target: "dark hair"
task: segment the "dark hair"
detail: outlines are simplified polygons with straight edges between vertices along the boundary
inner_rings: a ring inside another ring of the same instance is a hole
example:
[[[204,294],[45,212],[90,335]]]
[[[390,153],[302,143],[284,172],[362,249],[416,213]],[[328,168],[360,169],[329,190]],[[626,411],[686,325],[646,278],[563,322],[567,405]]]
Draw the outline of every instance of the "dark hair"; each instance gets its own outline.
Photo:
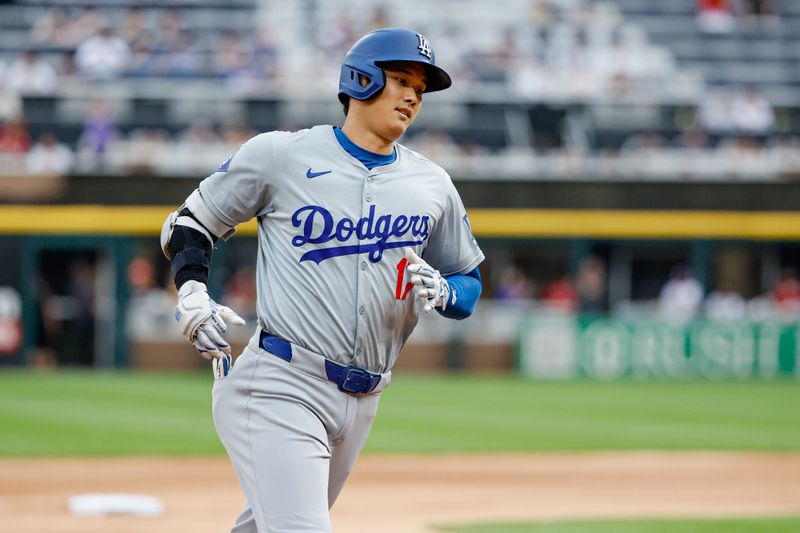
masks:
[[[342,102],[344,115],[347,116],[349,111],[350,97],[345,97]]]

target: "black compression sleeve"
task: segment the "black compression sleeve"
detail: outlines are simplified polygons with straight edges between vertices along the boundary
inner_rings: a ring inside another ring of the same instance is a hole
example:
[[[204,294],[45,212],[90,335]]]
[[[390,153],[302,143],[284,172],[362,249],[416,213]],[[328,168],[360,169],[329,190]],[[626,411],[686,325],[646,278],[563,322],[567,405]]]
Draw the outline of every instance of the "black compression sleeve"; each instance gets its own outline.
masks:
[[[208,276],[213,248],[207,237],[199,231],[183,225],[175,225],[173,231],[168,248],[171,259],[171,269],[176,286],[180,288],[182,284],[189,280],[195,280],[208,284]]]

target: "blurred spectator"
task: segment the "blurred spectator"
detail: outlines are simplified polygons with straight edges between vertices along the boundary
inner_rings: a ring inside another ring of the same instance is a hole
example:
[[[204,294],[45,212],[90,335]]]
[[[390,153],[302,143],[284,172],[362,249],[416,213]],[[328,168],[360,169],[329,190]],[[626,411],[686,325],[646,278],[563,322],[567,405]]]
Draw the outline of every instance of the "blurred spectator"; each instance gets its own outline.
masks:
[[[732,33],[736,28],[736,21],[729,0],[698,0],[697,7],[697,24],[699,29],[705,33],[720,34]]]
[[[71,52],[63,52],[60,57],[57,67],[57,75],[59,82],[59,86],[62,86],[68,82],[74,81],[80,78],[80,74],[75,61],[75,55]]]
[[[72,151],[65,145],[59,142],[57,138],[51,133],[44,133],[39,136],[36,142],[26,156],[26,167],[29,172],[33,174],[49,174],[64,175],[71,169],[74,158]]]
[[[118,134],[116,127],[111,118],[105,100],[97,98],[91,101],[85,122],[83,131],[79,140],[79,146],[82,151],[95,155],[102,155],[107,151],[110,144],[117,138]]]
[[[735,128],[732,115],[732,104],[730,95],[726,92],[720,89],[712,89],[706,96],[702,102],[698,110],[698,119],[700,124],[708,131],[714,135],[723,136],[731,134]]]
[[[210,146],[219,143],[220,139],[215,130],[212,123],[206,119],[196,119],[189,127],[180,134],[179,139],[180,144],[187,149],[200,152],[206,149]]]
[[[23,154],[27,153],[31,145],[31,138],[28,132],[25,117],[21,112],[0,127],[0,153],[13,154]]]
[[[127,269],[127,278],[131,293],[128,304],[127,323],[128,333],[131,338],[147,336],[156,336],[163,338],[174,334],[174,329],[164,327],[172,317],[174,310],[174,285],[171,279],[171,274],[167,270],[166,289],[156,283],[156,274],[153,262],[146,257],[138,256],[132,260]]]
[[[744,9],[745,13],[759,17],[771,17],[778,16],[778,12],[774,0],[744,0]]]
[[[494,293],[494,299],[500,301],[505,301],[510,302],[522,300],[530,300],[533,296],[533,289],[532,285],[522,270],[515,266],[508,266],[502,272],[498,283]]]
[[[170,43],[175,41],[182,30],[184,25],[182,12],[178,9],[174,8],[160,10],[159,25],[159,41],[161,42]]]
[[[228,124],[223,124],[220,128],[220,135],[221,141],[232,149],[238,149],[239,146],[257,134],[255,131],[247,125],[243,123],[230,123]]]
[[[151,261],[143,257],[137,257],[132,260],[128,266],[127,273],[128,283],[132,297],[143,296],[155,287],[155,269]]]
[[[675,148],[683,150],[708,150],[710,147],[710,142],[707,134],[702,128],[696,125],[694,125],[684,130],[683,130],[674,143]]]
[[[370,27],[368,31],[376,30],[377,29],[393,27],[394,25],[388,12],[385,6],[376,6],[373,10],[369,25]]]
[[[203,68],[203,57],[195,43],[194,35],[189,31],[183,30],[176,35],[173,42],[167,44],[164,54],[162,73],[172,76],[181,77],[193,76],[200,72]]]
[[[109,22],[105,15],[99,10],[95,6],[87,5],[76,19],[71,23],[69,31],[69,39],[71,45],[76,45],[90,38],[105,27],[110,27]]]
[[[145,31],[146,26],[145,21],[145,12],[141,6],[131,6],[126,12],[120,24],[120,35],[125,41],[131,45],[139,40]]]
[[[800,281],[794,268],[788,267],[784,267],[781,272],[781,276],[772,289],[772,299],[780,311],[791,314],[795,314],[800,312]]]
[[[158,57],[155,37],[149,31],[144,31],[137,40],[131,44],[131,55],[128,66],[128,74],[143,76],[149,76],[157,74],[158,70]]]
[[[277,78],[279,71],[279,63],[278,61],[279,51],[274,39],[273,33],[266,28],[260,28],[257,33],[256,38],[256,43],[253,60],[254,75],[259,78],[265,80],[269,80]]]
[[[58,85],[58,77],[54,68],[47,62],[42,59],[35,50],[28,50],[9,66],[5,74],[6,82],[9,87],[22,95],[48,95],[53,93]]]
[[[339,62],[346,52],[355,41],[357,37],[352,19],[347,12],[337,12],[335,20],[330,23],[325,25],[326,31],[322,31],[314,32],[314,36],[318,49],[330,59]]]
[[[731,112],[734,126],[738,132],[748,135],[759,136],[763,136],[771,132],[775,121],[775,116],[772,106],[768,100],[762,96],[756,87],[750,86],[742,93],[734,99],[731,105]]]
[[[701,285],[692,275],[687,265],[679,264],[672,268],[669,279],[662,288],[659,297],[658,305],[660,314],[666,319],[676,322],[687,322],[696,316],[703,301],[703,289]]]
[[[2,76],[0,76],[0,124],[10,120],[14,117],[22,113],[23,109],[22,99],[19,94],[2,83]]]
[[[251,53],[242,41],[240,34],[235,31],[226,31],[219,41],[215,50],[213,60],[214,67],[216,72],[224,77],[228,77],[240,73],[248,68],[252,57]]]
[[[126,170],[130,172],[153,173],[157,167],[160,161],[170,157],[168,149],[169,145],[169,135],[166,130],[154,128],[138,129],[131,133],[125,153],[127,163]]]
[[[229,278],[225,286],[221,301],[227,306],[241,311],[242,316],[249,320],[256,317],[257,309],[255,270],[250,266],[244,266],[237,269]]]
[[[652,131],[632,135],[623,142],[621,149],[622,153],[629,153],[641,155],[650,153],[659,152],[663,150],[665,146],[665,139],[658,132]]]
[[[577,273],[575,287],[577,295],[578,305],[579,310],[583,312],[601,312],[606,311],[608,307],[606,299],[606,271],[605,266],[601,260],[594,256],[587,256],[580,264]]]
[[[540,296],[540,300],[546,308],[569,312],[573,312],[577,310],[577,303],[578,303],[576,291],[572,282],[568,274],[564,274],[546,284],[542,290]]]
[[[428,158],[435,161],[446,160],[463,155],[460,148],[446,130],[433,127],[425,130],[413,137],[408,144],[416,151]]]
[[[747,304],[743,297],[736,291],[722,285],[713,291],[706,300],[705,305],[705,311],[706,315],[710,320],[718,322],[730,322],[742,320],[747,316]]]
[[[110,79],[120,76],[129,66],[131,53],[128,44],[121,38],[115,35],[110,26],[103,26],[95,36],[91,37],[80,44],[76,52],[76,63],[81,73],[91,79]]]
[[[743,0],[743,11],[745,23],[749,29],[757,28],[759,25],[768,29],[773,29],[779,27],[780,23],[780,16],[774,0]]]
[[[38,16],[31,29],[31,42],[42,45],[67,46],[73,46],[77,44],[80,39],[76,39],[73,34],[72,23],[66,10],[60,7],[50,7]]]

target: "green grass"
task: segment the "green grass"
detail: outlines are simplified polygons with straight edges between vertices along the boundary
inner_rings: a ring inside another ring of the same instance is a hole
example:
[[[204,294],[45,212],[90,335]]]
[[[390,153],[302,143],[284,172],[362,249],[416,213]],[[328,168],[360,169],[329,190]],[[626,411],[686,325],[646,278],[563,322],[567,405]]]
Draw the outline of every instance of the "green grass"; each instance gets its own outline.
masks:
[[[800,383],[795,381],[769,382],[556,382],[533,382],[518,378],[488,377],[399,377],[386,392],[367,448],[372,451],[395,452],[481,451],[683,449],[745,450],[800,450],[800,413],[795,406],[800,405]]]
[[[3,372],[0,378],[0,455],[81,455],[143,453],[219,453],[223,451],[214,431],[210,407],[210,376],[195,374],[141,374],[101,372],[68,372],[46,373]]]
[[[571,521],[547,523],[530,523],[470,525],[441,527],[441,531],[460,533],[764,533],[795,533],[800,531],[800,518],[794,517],[788,518],[742,519],[703,519],[659,520],[655,519],[639,520],[589,521]]]
[[[420,453],[563,450],[703,449],[708,450],[800,450],[800,383],[795,381],[761,382],[534,382],[511,377],[397,375],[383,396],[377,421],[367,446],[367,452]],[[210,373],[36,372],[0,371],[0,455],[197,454],[222,453],[210,414]]]

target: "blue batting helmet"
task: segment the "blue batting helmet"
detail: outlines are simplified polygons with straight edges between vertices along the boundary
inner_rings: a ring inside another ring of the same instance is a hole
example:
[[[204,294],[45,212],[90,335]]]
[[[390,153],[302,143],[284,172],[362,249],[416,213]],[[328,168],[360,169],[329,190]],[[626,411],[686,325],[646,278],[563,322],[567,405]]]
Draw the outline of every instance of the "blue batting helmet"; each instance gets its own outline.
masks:
[[[385,85],[385,77],[382,67],[383,63],[398,61],[409,61],[422,64],[426,68],[427,82],[425,92],[440,91],[451,86],[451,79],[445,71],[435,65],[435,56],[427,38],[420,34],[411,30],[398,28],[386,28],[373,31],[357,41],[346,55],[341,68],[338,97],[343,104],[348,96],[358,100],[366,100],[378,94]],[[364,87],[360,84],[359,75],[363,76],[370,82]]]

